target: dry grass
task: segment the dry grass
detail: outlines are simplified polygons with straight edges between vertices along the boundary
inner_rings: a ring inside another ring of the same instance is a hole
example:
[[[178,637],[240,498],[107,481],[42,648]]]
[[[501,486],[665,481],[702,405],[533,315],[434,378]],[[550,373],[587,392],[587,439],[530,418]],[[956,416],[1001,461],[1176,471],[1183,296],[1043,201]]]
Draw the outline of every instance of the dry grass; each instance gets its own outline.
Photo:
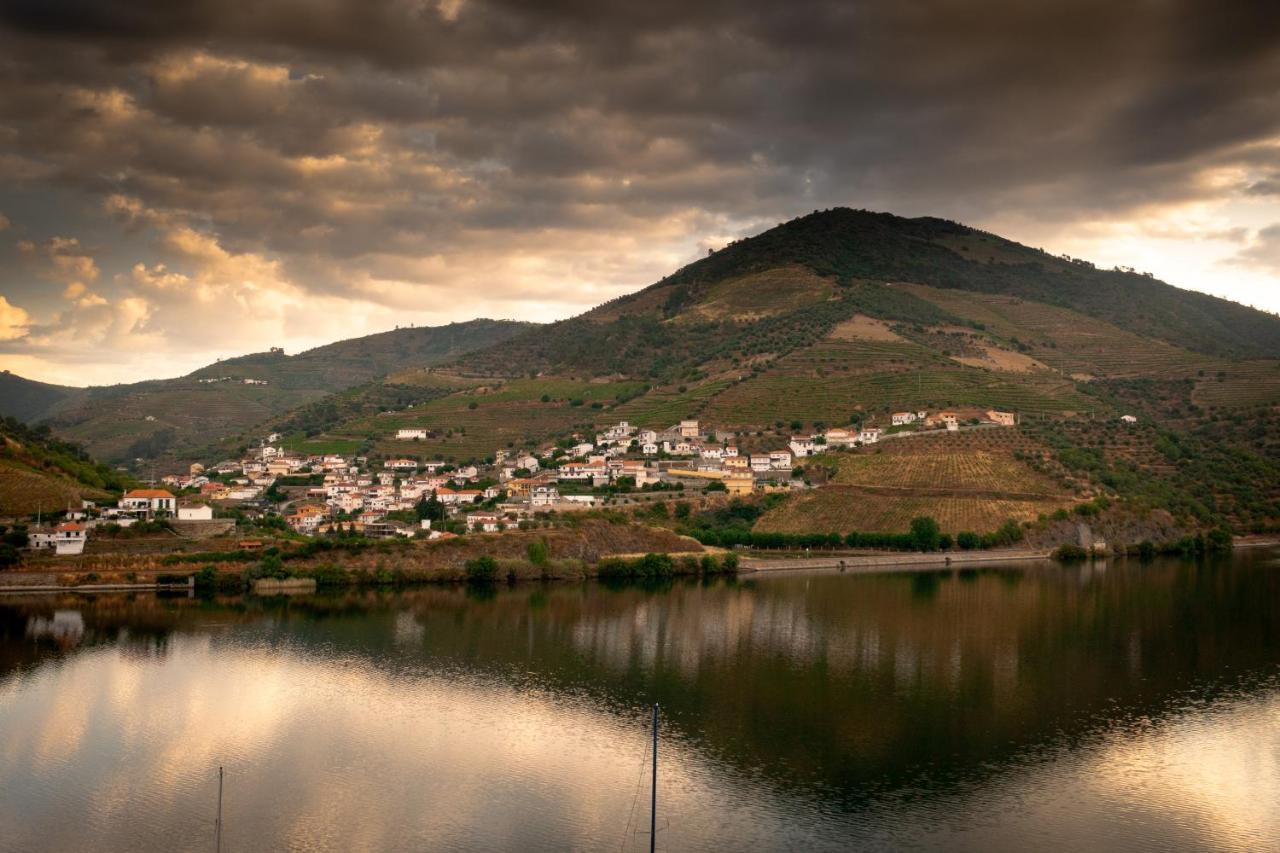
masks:
[[[1008,372],[1025,373],[1050,370],[1047,365],[1027,355],[985,343],[979,342],[973,344],[984,353],[979,356],[952,356],[953,360],[969,366]]]
[[[727,279],[713,285],[700,302],[685,311],[677,318],[677,322],[733,319],[740,322],[748,322],[791,311],[829,299],[835,294],[835,285],[831,280],[822,278],[808,268],[795,266],[778,268]]]
[[[884,321],[862,315],[858,315],[851,319],[840,323],[835,326],[828,338],[834,340],[857,340],[887,342],[902,342],[903,338],[891,330],[888,324]]]

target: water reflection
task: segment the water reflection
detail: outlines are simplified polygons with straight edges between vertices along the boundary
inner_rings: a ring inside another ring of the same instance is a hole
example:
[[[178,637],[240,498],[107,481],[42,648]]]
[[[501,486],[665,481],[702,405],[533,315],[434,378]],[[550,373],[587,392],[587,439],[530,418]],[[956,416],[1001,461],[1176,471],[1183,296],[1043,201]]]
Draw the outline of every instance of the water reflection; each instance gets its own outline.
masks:
[[[995,850],[1044,849],[1264,849],[1280,836],[1280,703],[1276,686],[1280,577],[1265,559],[1243,557],[1224,563],[1009,568],[921,573],[786,575],[646,588],[595,585],[499,588],[484,596],[447,588],[295,599],[31,598],[0,602],[0,850],[207,850],[216,766],[228,767],[228,838],[234,850],[615,849],[648,841],[621,836],[643,762],[645,706],[656,698],[665,708],[662,799],[667,849],[902,848]]]

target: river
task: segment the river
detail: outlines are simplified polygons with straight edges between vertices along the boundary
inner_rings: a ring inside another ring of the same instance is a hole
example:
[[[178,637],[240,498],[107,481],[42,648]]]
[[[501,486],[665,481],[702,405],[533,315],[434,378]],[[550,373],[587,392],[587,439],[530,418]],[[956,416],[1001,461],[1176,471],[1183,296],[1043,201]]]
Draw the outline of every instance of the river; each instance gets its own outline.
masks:
[[[0,851],[213,851],[220,765],[225,769],[223,851],[647,850],[649,704],[660,703],[657,847],[664,850],[1251,851],[1280,849],[1280,557],[1270,550],[1208,562],[1164,561],[866,574],[783,572],[654,587],[560,584],[478,590],[438,587],[273,599],[55,595],[0,598]]]

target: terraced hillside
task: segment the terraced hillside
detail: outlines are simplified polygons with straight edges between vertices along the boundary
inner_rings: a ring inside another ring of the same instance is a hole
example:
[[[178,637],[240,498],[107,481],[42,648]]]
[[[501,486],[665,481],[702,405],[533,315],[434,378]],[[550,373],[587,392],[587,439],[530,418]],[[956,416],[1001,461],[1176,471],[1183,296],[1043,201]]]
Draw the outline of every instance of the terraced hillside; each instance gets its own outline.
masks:
[[[39,512],[50,513],[78,506],[82,499],[113,499],[132,483],[129,479],[89,458],[81,449],[54,437],[45,428],[31,428],[12,418],[0,418],[0,517],[32,515]]]
[[[480,460],[492,456],[497,448],[528,447],[578,431],[593,435],[593,424],[605,422],[603,411],[607,405],[612,407],[644,391],[645,386],[637,382],[595,382],[565,378],[537,378],[487,384],[426,401],[402,410],[358,417],[326,431],[317,441],[345,440],[358,442],[376,454],[457,461]],[[431,431],[427,439],[401,441],[394,438],[400,428],[421,428]]]
[[[916,516],[933,516],[947,533],[992,531],[1008,520],[1031,521],[1077,502],[1085,495],[1069,487],[1045,465],[1035,466],[1024,460],[1028,454],[1049,456],[1049,448],[1018,430],[1002,428],[960,434],[896,439],[857,452],[827,454],[807,460],[811,464],[835,469],[827,485],[793,495],[760,518],[755,529],[768,532],[902,532]]]

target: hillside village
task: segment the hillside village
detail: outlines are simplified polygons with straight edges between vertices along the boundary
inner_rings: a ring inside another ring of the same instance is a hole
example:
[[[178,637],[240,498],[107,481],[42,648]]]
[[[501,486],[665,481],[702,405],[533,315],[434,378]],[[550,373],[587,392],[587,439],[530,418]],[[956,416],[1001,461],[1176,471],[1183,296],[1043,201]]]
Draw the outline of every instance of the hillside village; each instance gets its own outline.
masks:
[[[336,454],[302,454],[279,447],[280,434],[270,434],[243,457],[207,467],[194,463],[186,473],[163,476],[156,487],[129,490],[114,507],[96,507],[90,502],[72,511],[55,527],[37,526],[29,532],[30,548],[79,555],[92,529],[102,524],[128,528],[140,522],[173,521],[196,526],[230,516],[250,521],[279,518],[298,535],[319,536],[343,534],[375,539],[402,537],[441,539],[468,532],[498,532],[548,514],[580,511],[617,503],[639,503],[692,492],[736,496],[806,489],[798,461],[825,452],[854,450],[887,441],[943,431],[1016,425],[1016,414],[997,411],[920,411],[893,412],[888,428],[870,426],[827,429],[819,433],[793,435],[780,446],[754,452],[739,451],[737,435],[686,418],[664,430],[643,429],[622,420],[591,436],[576,434],[534,450],[499,449],[482,464],[455,464],[409,456],[374,458]],[[397,441],[424,440],[429,430],[411,427],[396,430]]]

